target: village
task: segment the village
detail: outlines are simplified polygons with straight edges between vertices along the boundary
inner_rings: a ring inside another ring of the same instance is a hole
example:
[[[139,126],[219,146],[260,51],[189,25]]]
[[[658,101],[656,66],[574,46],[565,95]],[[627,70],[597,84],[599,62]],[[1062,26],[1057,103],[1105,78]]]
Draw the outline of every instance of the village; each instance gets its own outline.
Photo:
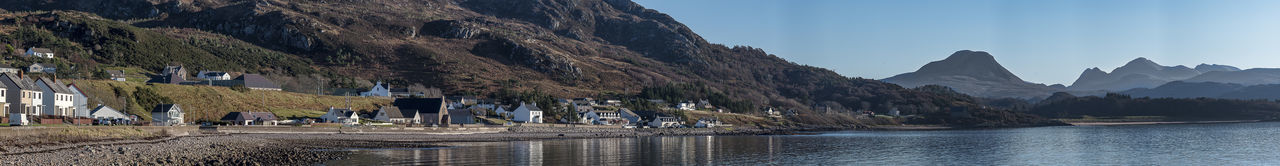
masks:
[[[408,127],[499,127],[561,124],[624,128],[710,128],[733,126],[723,123],[716,116],[705,116],[687,120],[685,116],[672,115],[663,112],[682,111],[695,111],[728,115],[735,115],[717,107],[706,100],[670,102],[657,99],[596,99],[590,98],[556,99],[553,107],[540,107],[532,101],[519,101],[507,103],[475,96],[446,96],[437,89],[427,92],[417,92],[379,81],[373,87],[345,97],[390,99],[392,104],[378,106],[373,110],[354,110],[349,103],[332,103],[319,117],[282,117],[266,110],[243,110],[228,113],[217,121],[199,121],[187,120],[183,108],[192,108],[182,103],[160,103],[150,107],[150,115],[135,115],[102,104],[88,105],[90,98],[79,84],[67,83],[52,76],[57,70],[56,65],[35,63],[23,69],[0,65],[0,99],[8,113],[3,120],[8,126],[57,125],[149,126],[291,126],[308,127],[312,126],[373,127],[383,126]],[[147,80],[147,84],[171,84],[189,86],[216,86],[247,89],[254,91],[282,91],[280,85],[262,75],[245,73],[234,77],[229,72],[201,70],[192,78],[187,68],[181,65],[167,66]],[[664,106],[656,110],[635,110],[623,106],[623,100],[639,100]],[[21,56],[31,58],[54,58],[54,53],[48,49],[32,47],[26,50]],[[110,81],[128,81],[126,70],[108,70]],[[785,111],[775,111],[770,108],[762,111],[761,115],[745,115],[756,117],[781,118]],[[561,111],[576,114],[555,119],[544,116],[550,111]],[[560,110],[543,110],[547,108],[564,109]],[[145,122],[140,116],[150,117]]]

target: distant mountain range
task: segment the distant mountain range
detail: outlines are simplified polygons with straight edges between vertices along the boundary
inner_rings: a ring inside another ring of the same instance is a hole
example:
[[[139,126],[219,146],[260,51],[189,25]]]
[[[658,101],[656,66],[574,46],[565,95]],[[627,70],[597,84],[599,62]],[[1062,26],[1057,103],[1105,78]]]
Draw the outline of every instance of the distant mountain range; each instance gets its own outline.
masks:
[[[1064,86],[1058,85],[1052,86],[1027,82],[1010,72],[996,61],[992,55],[986,52],[978,51],[962,50],[954,53],[945,59],[928,63],[915,72],[906,73],[887,78],[881,81],[897,84],[906,87],[917,87],[927,85],[940,85],[950,87],[958,92],[981,97],[1004,97],[1027,98],[1040,98],[1048,96],[1053,92],[1065,90]]]
[[[1118,93],[1129,95],[1133,97],[1172,98],[1198,98],[1202,97],[1209,98],[1240,99],[1266,99],[1271,100],[1280,99],[1280,84],[1269,84],[1248,86],[1239,84],[1231,83],[1205,82],[1194,82],[1174,81],[1155,88],[1140,88],[1124,91]]]
[[[1181,65],[1173,66],[1164,66],[1145,58],[1136,58],[1108,73],[1097,67],[1086,69],[1071,86],[1049,85],[1027,82],[1013,74],[997,62],[990,53],[979,51],[962,50],[954,53],[945,59],[928,63],[915,72],[901,74],[881,80],[907,87],[917,87],[927,85],[940,85],[949,87],[958,92],[980,97],[1001,98],[1043,99],[1052,95],[1056,92],[1064,92],[1077,95],[1099,95],[1111,92],[1126,94],[1137,97],[1155,97],[1194,98],[1199,97],[1245,99],[1280,99],[1280,81],[1280,69],[1266,68],[1258,68],[1243,70],[1229,65],[1209,64],[1201,64],[1193,68]]]

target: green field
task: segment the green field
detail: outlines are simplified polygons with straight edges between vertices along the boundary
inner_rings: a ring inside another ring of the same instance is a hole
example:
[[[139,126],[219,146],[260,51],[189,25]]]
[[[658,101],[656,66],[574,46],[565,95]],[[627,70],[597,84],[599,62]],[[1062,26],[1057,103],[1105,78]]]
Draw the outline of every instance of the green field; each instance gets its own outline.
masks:
[[[244,111],[261,111],[266,110],[274,113],[283,118],[296,116],[301,117],[317,117],[324,114],[326,109],[330,107],[345,107],[347,97],[339,96],[323,96],[308,94],[278,91],[256,91],[240,92],[224,87],[197,85],[148,84],[131,81],[124,82],[105,80],[63,80],[83,87],[90,98],[88,103],[90,107],[102,103],[120,110],[128,110],[129,114],[139,115],[145,120],[150,120],[149,112],[154,106],[143,106],[138,104],[137,97],[132,95],[139,88],[151,88],[162,96],[169,98],[175,103],[179,104],[186,114],[186,121],[193,122],[199,120],[217,120],[229,112]],[[385,98],[375,98],[349,97],[352,109],[371,111],[382,105],[388,105],[392,100]]]

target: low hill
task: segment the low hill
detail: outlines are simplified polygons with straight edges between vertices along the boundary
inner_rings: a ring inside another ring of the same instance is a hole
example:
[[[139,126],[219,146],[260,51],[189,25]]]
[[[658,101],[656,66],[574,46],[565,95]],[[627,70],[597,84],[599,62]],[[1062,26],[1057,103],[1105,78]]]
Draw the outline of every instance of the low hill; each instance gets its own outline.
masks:
[[[324,114],[326,109],[330,107],[344,107],[347,102],[346,97],[340,96],[327,96],[278,91],[261,91],[257,90],[242,92],[223,87],[195,85],[147,84],[132,82],[124,82],[104,80],[72,80],[71,83],[84,88],[89,97],[89,105],[104,104],[120,110],[126,110],[130,114],[138,115],[145,120],[151,120],[149,110],[155,105],[145,104],[151,100],[168,100],[178,104],[182,107],[188,121],[207,120],[217,120],[227,113],[239,111],[259,111],[266,110],[274,113],[283,118],[292,117],[318,117]],[[349,97],[351,105],[355,110],[374,110],[380,105],[388,105],[392,100],[384,98]],[[142,90],[155,92],[159,97],[151,96],[135,92]]]
[[[949,87],[962,93],[980,97],[993,97],[1000,98],[1004,97],[1025,98],[1042,98],[1062,89],[1044,85],[1026,82],[1009,71],[997,62],[992,55],[986,52],[978,51],[962,50],[954,53],[945,59],[928,63],[915,72],[906,73],[887,78],[882,81],[901,85],[905,87],[918,87],[928,85],[940,85]]]

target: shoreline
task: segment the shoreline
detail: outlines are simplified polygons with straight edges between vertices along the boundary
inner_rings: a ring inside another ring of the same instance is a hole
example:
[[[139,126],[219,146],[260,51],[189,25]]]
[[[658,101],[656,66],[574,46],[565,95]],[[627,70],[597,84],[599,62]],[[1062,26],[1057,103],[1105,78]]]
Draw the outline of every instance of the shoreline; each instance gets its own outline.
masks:
[[[1228,123],[1245,123],[1262,122],[1262,120],[1218,120],[1214,121],[1141,121],[1119,122],[1066,122],[1074,126],[1113,126],[1136,125],[1150,125],[1173,124],[1205,124]]]
[[[381,132],[361,133],[233,133],[203,132],[149,140],[120,140],[47,145],[6,153],[0,157],[0,164],[11,165],[107,165],[123,163],[145,165],[309,165],[343,159],[354,153],[351,149],[386,148],[428,148],[452,146],[462,143],[570,139],[611,138],[665,136],[790,135],[811,132],[850,130],[877,131],[923,131],[968,129],[948,126],[926,125],[903,125],[897,126],[790,127],[776,128],[627,129],[619,128],[526,127],[511,127],[499,132],[481,133],[408,133],[390,134]],[[1071,123],[1078,126],[1233,123],[1261,122],[1257,120],[1233,120],[1229,121],[1179,121],[1157,122],[1105,122]]]

